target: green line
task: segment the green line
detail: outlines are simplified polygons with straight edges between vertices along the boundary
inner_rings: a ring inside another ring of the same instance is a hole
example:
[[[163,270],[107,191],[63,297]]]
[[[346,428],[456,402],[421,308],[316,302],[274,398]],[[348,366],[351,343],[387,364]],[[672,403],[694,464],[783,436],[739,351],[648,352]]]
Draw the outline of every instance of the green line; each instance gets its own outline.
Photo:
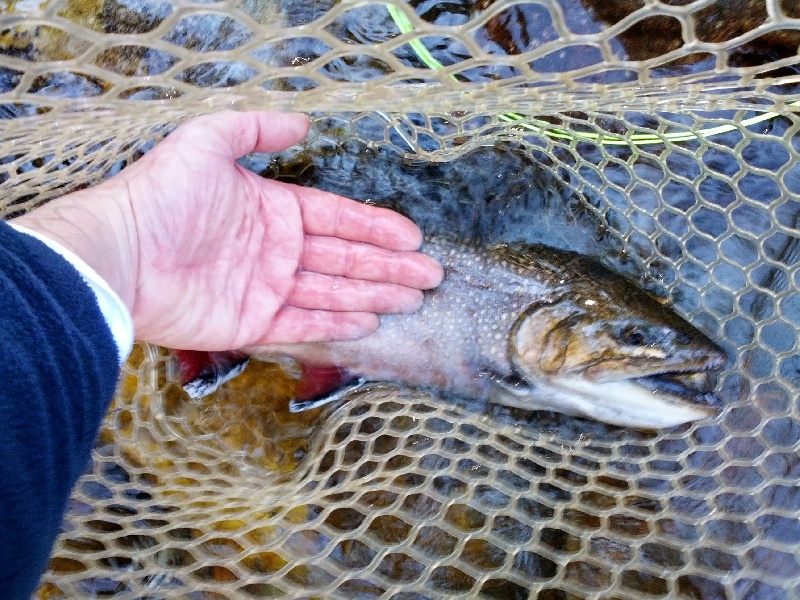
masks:
[[[442,64],[436,60],[421,41],[420,39],[413,39],[408,43],[424,64],[430,69],[435,70],[443,68]],[[413,32],[413,25],[402,10],[391,4],[386,5],[390,15],[402,33],[408,33]],[[450,77],[457,81],[455,77],[451,75]]]
[[[677,132],[660,135],[652,134],[635,134],[626,139],[615,135],[572,131],[552,127],[549,123],[535,118],[533,123],[518,123],[519,126],[552,138],[594,142],[609,145],[631,145],[662,144],[667,140],[675,142],[699,139],[734,131],[738,128],[733,125],[724,125],[712,127],[695,132]],[[408,42],[419,58],[429,69],[436,70],[443,68],[442,64],[433,56],[420,39],[416,38]],[[414,32],[413,25],[404,12],[392,4],[386,4],[388,12],[402,34]],[[769,112],[740,121],[740,125],[746,127],[775,118],[780,114],[776,112]],[[516,113],[506,113],[497,117],[504,122],[515,122],[528,118]],[[789,103],[789,106],[800,106],[800,100]],[[449,76],[455,81],[460,81],[453,75]]]

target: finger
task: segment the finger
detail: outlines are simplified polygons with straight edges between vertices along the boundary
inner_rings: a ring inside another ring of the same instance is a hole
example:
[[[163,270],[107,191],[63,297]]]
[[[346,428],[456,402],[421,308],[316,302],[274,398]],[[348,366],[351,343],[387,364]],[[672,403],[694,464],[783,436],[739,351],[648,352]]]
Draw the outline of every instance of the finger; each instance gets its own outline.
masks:
[[[311,310],[288,306],[283,306],[275,316],[268,331],[261,338],[255,339],[249,346],[256,346],[266,344],[336,341],[352,340],[361,338],[377,330],[379,323],[378,316],[372,313],[358,312],[335,312],[320,310]]]
[[[420,290],[399,285],[372,282],[307,272],[301,272],[296,276],[294,289],[285,303],[296,308],[379,313],[399,313],[414,312],[422,306],[423,294]]]
[[[196,138],[201,138],[208,144],[209,134],[213,134],[215,141],[223,143],[224,147],[218,149],[233,158],[238,158],[251,152],[272,152],[285,149],[305,138],[309,128],[308,116],[298,113],[258,112],[221,112],[196,118],[181,126],[174,134]]]
[[[440,264],[434,259],[424,254],[415,252],[399,252],[388,250],[371,245],[347,241],[332,237],[312,236],[305,237],[301,267],[305,270],[319,273],[369,281],[390,283],[420,289],[432,289],[441,283],[444,273]]]
[[[422,241],[422,235],[418,227],[410,220],[391,210],[372,206],[317,189],[295,186],[300,203],[306,234],[334,237],[371,244],[393,250],[409,251],[418,249]]]

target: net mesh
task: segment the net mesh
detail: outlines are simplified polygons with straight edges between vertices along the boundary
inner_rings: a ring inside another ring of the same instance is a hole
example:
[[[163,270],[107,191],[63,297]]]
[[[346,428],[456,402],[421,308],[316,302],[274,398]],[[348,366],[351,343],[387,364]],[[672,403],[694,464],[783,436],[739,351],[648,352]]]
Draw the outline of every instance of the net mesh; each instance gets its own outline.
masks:
[[[461,197],[437,203],[428,194],[403,208],[422,221],[458,215],[454,226],[485,241],[538,236],[528,194],[536,185],[553,190],[546,204],[590,232],[584,250],[604,256],[673,302],[679,312],[725,345],[733,360],[718,386],[727,406],[718,418],[659,432],[623,430],[550,414],[530,415],[496,406],[485,409],[386,384],[362,390],[333,411],[294,415],[285,409],[296,382],[277,365],[256,364],[213,396],[191,402],[176,385],[169,352],[141,344],[127,364],[87,474],[77,487],[38,597],[191,598],[541,598],[800,598],[799,447],[800,225],[797,92],[800,9],[790,0],[477,1],[340,2],[125,0],[6,0],[0,20],[0,211],[6,218],[114,174],[188,117],[224,109],[293,109],[314,114],[313,133],[304,144],[279,155],[248,158],[254,170],[393,206],[399,178],[365,190],[356,186],[396,165],[417,168],[419,189],[452,188]],[[459,163],[481,174],[459,188]]]

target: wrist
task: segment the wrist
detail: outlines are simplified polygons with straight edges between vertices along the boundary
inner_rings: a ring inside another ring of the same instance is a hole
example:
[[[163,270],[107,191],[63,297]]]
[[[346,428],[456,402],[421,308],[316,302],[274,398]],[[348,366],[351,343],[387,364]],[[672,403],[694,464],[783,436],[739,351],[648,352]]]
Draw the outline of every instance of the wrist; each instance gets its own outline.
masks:
[[[102,185],[72,193],[48,203],[12,221],[15,224],[50,238],[75,254],[94,270],[111,288],[131,312],[134,304],[138,263],[138,251],[132,212],[125,187],[110,180]]]

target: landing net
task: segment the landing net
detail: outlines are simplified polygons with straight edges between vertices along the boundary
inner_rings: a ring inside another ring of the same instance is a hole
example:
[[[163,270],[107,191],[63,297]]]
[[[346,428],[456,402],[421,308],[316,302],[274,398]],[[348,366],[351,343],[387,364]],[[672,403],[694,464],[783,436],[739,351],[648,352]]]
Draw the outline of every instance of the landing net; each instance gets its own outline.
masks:
[[[268,109],[310,111],[315,125],[307,142],[280,155],[248,159],[258,171],[374,201],[379,187],[365,188],[357,166],[374,161],[442,175],[472,161],[485,187],[467,186],[460,200],[441,200],[452,214],[472,216],[463,229],[486,241],[523,236],[540,219],[524,199],[537,186],[553,191],[546,202],[569,221],[592,221],[596,238],[585,245],[672,302],[679,312],[726,347],[733,359],[718,386],[727,407],[718,418],[664,431],[628,431],[551,414],[526,415],[497,407],[485,410],[386,384],[366,389],[332,412],[291,415],[285,410],[295,382],[276,365],[257,364],[210,399],[190,401],[175,383],[168,351],[137,345],[94,452],[92,470],[77,484],[40,598],[299,598],[609,598],[800,599],[800,406],[800,205],[798,56],[800,9],[790,0],[613,0],[356,2],[352,1],[6,0],[0,18],[0,210],[6,218],[108,177],[138,157],[177,124],[192,116],[223,110]],[[457,177],[425,180],[431,191],[457,185]],[[424,219],[438,219],[436,202],[420,203]],[[500,182],[505,198],[488,200]],[[335,172],[354,187],[335,185]]]

